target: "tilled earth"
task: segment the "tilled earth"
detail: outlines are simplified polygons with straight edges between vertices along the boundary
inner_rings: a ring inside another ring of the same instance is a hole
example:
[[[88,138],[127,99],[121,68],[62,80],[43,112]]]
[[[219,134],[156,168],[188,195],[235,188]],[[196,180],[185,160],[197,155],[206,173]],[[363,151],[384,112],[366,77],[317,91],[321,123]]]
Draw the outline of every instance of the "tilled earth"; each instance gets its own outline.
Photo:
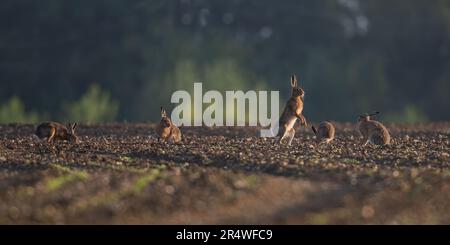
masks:
[[[81,143],[74,145],[64,142],[50,144],[33,139],[34,125],[0,125],[0,224],[215,224],[450,224],[450,123],[432,123],[417,125],[387,125],[395,141],[392,145],[383,147],[369,146],[363,147],[353,124],[337,124],[337,138],[329,145],[317,146],[311,130],[299,129],[291,146],[273,144],[273,138],[260,138],[258,128],[208,128],[204,127],[182,128],[184,142],[177,144],[159,142],[154,134],[154,124],[113,124],[92,126],[82,125],[77,128]]]

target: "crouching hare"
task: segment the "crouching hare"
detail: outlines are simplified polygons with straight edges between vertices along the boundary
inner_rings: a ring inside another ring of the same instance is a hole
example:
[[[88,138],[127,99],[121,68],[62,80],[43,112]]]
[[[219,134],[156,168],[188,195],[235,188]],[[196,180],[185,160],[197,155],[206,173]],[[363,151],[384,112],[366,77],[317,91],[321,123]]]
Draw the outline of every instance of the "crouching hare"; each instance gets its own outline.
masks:
[[[42,140],[45,139],[48,143],[52,142],[56,140],[63,140],[68,141],[72,143],[79,143],[78,137],[76,136],[75,132],[76,126],[77,128],[77,123],[70,123],[66,126],[62,124],[55,122],[44,122],[37,126],[35,133],[35,134],[38,138]]]
[[[165,141],[171,141],[175,143],[180,142],[181,140],[181,132],[177,126],[172,123],[171,119],[167,116],[166,112],[162,106],[161,109],[161,118],[160,122],[156,127],[156,132],[159,138],[160,138]]]
[[[387,145],[391,143],[391,137],[386,127],[381,123],[377,121],[371,119],[371,116],[376,116],[379,112],[374,113],[370,114],[365,113],[359,116],[358,123],[358,129],[363,138],[365,147],[369,143],[376,145]]]
[[[279,120],[279,128],[278,132],[277,137],[279,137],[278,143],[281,143],[284,138],[288,137],[288,145],[290,145],[295,135],[294,125],[297,119],[301,119],[301,125],[307,126],[306,118],[302,115],[303,107],[303,103],[305,93],[303,89],[298,87],[297,79],[295,75],[291,75],[291,86],[292,92],[291,96],[287,102]]]
[[[324,121],[320,123],[317,129],[312,125],[312,129],[314,133],[319,144],[319,145],[323,143],[327,144],[331,142],[334,138],[335,134],[335,128],[333,124],[327,121]]]

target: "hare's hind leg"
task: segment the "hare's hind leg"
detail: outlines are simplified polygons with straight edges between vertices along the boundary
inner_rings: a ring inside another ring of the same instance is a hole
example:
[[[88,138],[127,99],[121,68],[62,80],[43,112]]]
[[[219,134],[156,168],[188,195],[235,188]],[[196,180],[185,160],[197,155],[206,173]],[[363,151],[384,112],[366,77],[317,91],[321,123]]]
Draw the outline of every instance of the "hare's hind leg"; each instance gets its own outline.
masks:
[[[275,136],[274,139],[273,143],[274,145],[279,144],[281,144],[283,139],[285,138],[282,136]]]
[[[178,137],[171,137],[171,143],[178,143],[180,140]]]
[[[294,128],[291,128],[288,132],[289,138],[288,145],[292,145],[291,144],[295,135],[295,131]]]
[[[168,137],[162,137],[161,140],[162,143],[167,144],[169,142],[170,138]]]
[[[319,145],[324,144],[328,144],[334,139],[328,138],[324,139],[319,142]]]
[[[278,137],[279,137],[277,143],[281,144],[283,139],[285,138],[287,134],[286,129],[285,127],[281,127],[279,130]]]
[[[169,137],[167,141],[169,141],[167,142],[174,144],[172,143],[177,143],[182,139],[176,136],[172,135],[173,136]]]
[[[48,143],[51,143],[53,140],[56,134],[56,129],[52,128],[50,131],[50,134],[47,140]]]

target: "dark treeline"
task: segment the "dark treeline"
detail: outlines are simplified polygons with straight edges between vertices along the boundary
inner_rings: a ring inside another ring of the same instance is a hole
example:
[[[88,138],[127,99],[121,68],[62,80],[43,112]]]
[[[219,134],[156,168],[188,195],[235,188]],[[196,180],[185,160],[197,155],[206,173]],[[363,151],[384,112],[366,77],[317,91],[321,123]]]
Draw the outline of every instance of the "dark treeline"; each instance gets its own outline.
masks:
[[[43,118],[97,121],[108,120],[126,120],[131,121],[154,120],[159,117],[159,105],[170,107],[170,96],[175,89],[192,89],[193,82],[203,82],[205,90],[240,90],[257,89],[280,90],[285,99],[289,94],[289,76],[295,72],[306,92],[305,115],[315,121],[327,119],[353,121],[360,112],[380,110],[385,120],[413,122],[428,120],[449,120],[450,62],[450,1],[444,0],[303,0],[230,0],[226,1],[188,0],[93,0],[89,1],[31,0],[2,0],[0,6],[0,121],[11,121],[15,113],[28,113],[17,117],[16,121],[31,121]]]

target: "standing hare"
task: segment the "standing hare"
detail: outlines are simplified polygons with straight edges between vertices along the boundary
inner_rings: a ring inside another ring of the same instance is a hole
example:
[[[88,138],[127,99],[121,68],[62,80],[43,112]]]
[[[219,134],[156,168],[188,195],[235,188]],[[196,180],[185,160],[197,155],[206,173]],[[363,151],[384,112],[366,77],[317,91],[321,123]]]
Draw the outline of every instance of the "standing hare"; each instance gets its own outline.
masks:
[[[325,143],[325,144],[329,143],[334,139],[335,133],[335,128],[333,124],[327,121],[324,121],[320,123],[318,128],[317,129],[313,126],[312,125],[312,129],[316,137],[319,144]]]
[[[35,134],[39,139],[46,139],[49,143],[54,141],[55,140],[65,140],[73,143],[77,143],[79,142],[78,138],[75,133],[75,130],[77,126],[77,123],[68,123],[67,127],[62,124],[55,122],[44,122],[39,125],[36,129]]]
[[[156,126],[156,132],[157,134],[162,140],[167,141],[180,142],[181,140],[181,132],[177,126],[172,123],[171,119],[167,116],[166,112],[162,106],[161,109],[161,119],[160,123]]]
[[[306,118],[302,115],[303,107],[303,101],[305,93],[303,89],[298,87],[297,79],[295,75],[291,75],[291,86],[292,92],[291,96],[287,102],[281,116],[279,120],[279,128],[277,136],[279,137],[278,143],[281,143],[284,138],[288,137],[288,145],[291,145],[293,139],[295,135],[294,125],[297,119],[301,119],[301,125],[307,126]]]
[[[365,146],[370,143],[377,145],[388,145],[391,141],[391,137],[386,127],[381,123],[377,121],[371,119],[371,116],[376,116],[380,112],[375,112],[371,114],[365,113],[359,116],[358,123],[358,129],[360,133],[363,137],[364,145]]]

